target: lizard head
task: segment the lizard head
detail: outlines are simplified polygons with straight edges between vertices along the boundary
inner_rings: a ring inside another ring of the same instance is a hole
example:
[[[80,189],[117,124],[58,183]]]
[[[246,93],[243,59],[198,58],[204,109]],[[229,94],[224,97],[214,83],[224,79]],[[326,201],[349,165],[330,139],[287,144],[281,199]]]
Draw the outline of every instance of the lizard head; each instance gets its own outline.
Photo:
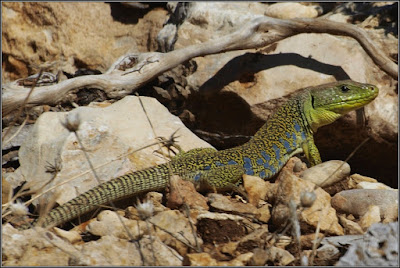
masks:
[[[305,106],[305,111],[306,117],[310,124],[314,132],[318,127],[332,123],[344,114],[362,107],[369,103],[377,97],[379,90],[376,86],[369,84],[361,83],[350,80],[345,80],[310,88],[310,97]]]

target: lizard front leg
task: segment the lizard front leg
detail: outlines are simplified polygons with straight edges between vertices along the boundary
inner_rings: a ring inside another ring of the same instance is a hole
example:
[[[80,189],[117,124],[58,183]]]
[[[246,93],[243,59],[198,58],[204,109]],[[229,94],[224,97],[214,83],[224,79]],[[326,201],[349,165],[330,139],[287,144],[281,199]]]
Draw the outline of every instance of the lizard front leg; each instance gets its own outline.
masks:
[[[306,142],[304,142],[302,147],[306,157],[309,162],[310,162],[311,166],[314,166],[321,163],[322,162],[321,159],[319,151],[314,142],[314,140],[312,136],[311,136],[307,138]]]

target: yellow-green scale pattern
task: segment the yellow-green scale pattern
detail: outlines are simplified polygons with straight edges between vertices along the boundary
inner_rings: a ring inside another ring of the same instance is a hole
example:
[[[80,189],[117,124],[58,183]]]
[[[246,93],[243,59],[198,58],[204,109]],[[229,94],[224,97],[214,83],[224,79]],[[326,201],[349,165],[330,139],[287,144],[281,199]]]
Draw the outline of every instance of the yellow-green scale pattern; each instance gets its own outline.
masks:
[[[195,149],[177,156],[170,163],[131,173],[106,182],[82,194],[68,202],[54,209],[40,221],[40,225],[45,227],[56,226],[96,208],[100,205],[126,197],[149,191],[162,190],[168,186],[170,175],[175,174],[181,175],[185,179],[194,182],[198,189],[203,190],[212,189],[222,191],[234,189],[240,182],[243,174],[256,175],[266,179],[276,175],[290,157],[298,153],[304,152],[311,165],[321,163],[320,153],[314,143],[313,135],[319,127],[332,123],[344,114],[362,107],[372,101],[379,93],[377,86],[346,80],[304,89],[296,93],[271,116],[249,142],[237,147],[220,151],[212,149]]]

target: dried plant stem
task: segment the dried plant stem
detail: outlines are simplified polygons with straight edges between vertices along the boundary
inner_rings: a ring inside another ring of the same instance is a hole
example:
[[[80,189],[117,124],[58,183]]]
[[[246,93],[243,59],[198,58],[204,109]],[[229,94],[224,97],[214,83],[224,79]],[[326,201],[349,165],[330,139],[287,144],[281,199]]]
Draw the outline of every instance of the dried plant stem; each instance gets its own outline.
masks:
[[[77,131],[74,131],[74,133],[83,152],[93,174],[98,184],[101,184],[101,182],[97,174],[91,161],[81,140],[78,135]],[[110,200],[109,202],[118,218],[126,232],[131,241],[132,239],[133,241],[133,236],[132,234],[122,219],[118,212],[117,214],[117,209],[113,201]]]
[[[16,115],[14,119],[10,125],[11,126],[14,126],[15,123],[18,119],[22,113],[28,102],[28,101],[32,94],[43,72],[43,69],[40,69],[37,77],[33,82],[31,86],[27,95],[23,98],[17,114]],[[3,142],[5,138],[11,130],[11,127],[5,132],[5,133],[2,137],[2,144],[6,144]],[[13,109],[17,108],[19,105],[15,106],[14,105]],[[3,96],[2,96],[3,98],[5,97]]]

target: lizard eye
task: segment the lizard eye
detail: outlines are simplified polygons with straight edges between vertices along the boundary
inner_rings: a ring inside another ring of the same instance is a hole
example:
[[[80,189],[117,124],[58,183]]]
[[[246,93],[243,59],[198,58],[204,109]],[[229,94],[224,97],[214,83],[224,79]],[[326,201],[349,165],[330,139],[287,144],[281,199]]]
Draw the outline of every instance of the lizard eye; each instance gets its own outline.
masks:
[[[341,88],[342,92],[346,92],[350,90],[351,89],[346,86],[347,85],[342,85]]]

